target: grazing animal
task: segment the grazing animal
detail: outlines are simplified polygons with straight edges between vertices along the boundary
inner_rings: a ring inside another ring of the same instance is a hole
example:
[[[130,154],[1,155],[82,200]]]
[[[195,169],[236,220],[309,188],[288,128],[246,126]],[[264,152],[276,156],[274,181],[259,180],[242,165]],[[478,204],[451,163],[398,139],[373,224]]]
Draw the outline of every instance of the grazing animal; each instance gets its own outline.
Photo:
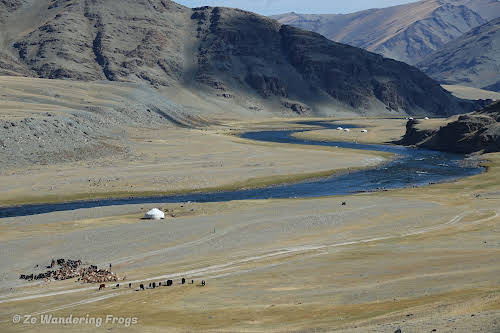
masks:
[[[202,280],[202,286],[205,286],[206,284],[204,280]]]
[[[104,289],[105,288],[105,284],[100,284],[99,289],[100,290]]]
[[[143,284],[140,284],[140,289],[143,290],[145,289]]]
[[[118,284],[117,283],[116,288],[119,288],[120,286],[120,284]]]
[[[154,282],[153,281],[152,286],[153,289],[156,288],[156,283]]]
[[[342,206],[346,206],[346,202],[344,202],[346,201],[342,202],[341,206],[342,204]]]
[[[130,289],[132,284],[130,282],[128,285]]]
[[[150,284],[149,282],[149,288],[153,287],[152,286],[151,282]]]
[[[185,284],[186,280],[185,278],[182,278],[181,283],[184,284]]]
[[[191,284],[194,284],[194,280],[191,280]]]
[[[163,285],[162,284],[162,282],[159,282],[159,286]]]
[[[167,282],[167,286],[172,286],[173,282],[172,280],[168,280]]]

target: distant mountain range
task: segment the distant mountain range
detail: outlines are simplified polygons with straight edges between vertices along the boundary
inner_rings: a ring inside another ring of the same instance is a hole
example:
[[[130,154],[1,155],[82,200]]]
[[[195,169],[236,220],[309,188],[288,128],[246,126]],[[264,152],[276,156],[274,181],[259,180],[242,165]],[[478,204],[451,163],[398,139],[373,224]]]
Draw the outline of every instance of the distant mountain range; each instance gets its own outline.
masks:
[[[437,51],[428,56],[421,62],[417,66],[429,75],[439,81],[448,84],[453,84],[481,88],[500,92],[500,18],[497,18],[479,27],[475,28],[469,32],[444,46]]]
[[[332,40],[362,48],[398,60],[411,64],[415,64],[422,61],[424,57],[437,50],[447,43],[468,32],[473,28],[483,24],[490,20],[500,16],[500,3],[496,0],[425,0],[403,5],[377,9],[371,9],[349,14],[303,14],[291,13],[273,16],[277,20],[282,23],[317,32]]]
[[[334,114],[340,109],[363,113],[372,112],[448,115],[472,110],[475,104],[459,100],[446,91],[436,82],[414,67],[351,46],[335,43],[318,34],[283,25],[272,19],[237,9],[204,7],[191,9],[166,0],[135,1],[131,0],[41,0],[5,1],[0,2],[5,10],[1,10],[0,43],[0,74],[92,81],[96,80],[140,82],[170,91],[186,90],[246,108],[250,113],[265,109],[271,112],[304,115]]]

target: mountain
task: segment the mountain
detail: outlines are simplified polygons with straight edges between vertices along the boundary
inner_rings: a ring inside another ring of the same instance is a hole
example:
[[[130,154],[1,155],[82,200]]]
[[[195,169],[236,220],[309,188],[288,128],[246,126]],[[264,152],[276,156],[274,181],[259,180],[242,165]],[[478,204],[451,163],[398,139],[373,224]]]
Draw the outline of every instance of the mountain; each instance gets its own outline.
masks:
[[[354,47],[333,42],[318,34],[281,24],[275,20],[237,9],[204,7],[191,9],[166,0],[117,1],[106,0],[25,0],[1,2],[10,10],[2,12],[0,64],[0,73],[54,79],[68,79],[86,81],[104,80],[143,83],[153,86],[177,99],[186,91],[204,98],[214,98],[230,105],[237,105],[251,112],[270,110],[275,113],[320,115],[335,114],[340,110],[355,112],[373,112],[446,115],[469,111],[474,107],[472,103],[455,98],[438,84],[414,67]]]
[[[496,91],[500,91],[500,18],[498,18],[472,30],[461,37],[447,44],[437,51],[428,56],[420,63],[416,65],[429,75],[442,83],[462,85]]]
[[[425,56],[438,49],[448,42],[462,35],[471,29],[488,21],[473,10],[480,10],[488,18],[494,18],[500,16],[500,2],[493,0],[476,0],[472,1],[460,0],[425,0],[407,4],[379,9],[373,9],[347,14],[328,14],[322,15],[289,13],[272,17],[282,23],[317,32],[332,40],[358,47],[398,60],[413,64],[422,60]]]
[[[401,143],[407,145],[416,145],[424,148],[461,153],[469,153],[480,152],[487,153],[500,151],[500,102],[496,102],[479,111],[459,116],[457,120],[451,121],[438,129],[429,129],[425,128],[425,124],[417,120],[410,120],[407,124],[407,131],[403,138]]]
[[[483,18],[488,21],[492,20],[500,16],[499,1],[497,0],[446,0],[446,1],[460,5],[464,5],[470,9],[477,13]]]

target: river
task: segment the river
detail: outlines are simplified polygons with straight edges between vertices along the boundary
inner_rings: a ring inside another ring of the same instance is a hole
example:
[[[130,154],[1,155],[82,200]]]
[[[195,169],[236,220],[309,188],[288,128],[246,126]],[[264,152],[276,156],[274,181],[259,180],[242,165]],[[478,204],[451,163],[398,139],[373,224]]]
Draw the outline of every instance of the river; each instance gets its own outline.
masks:
[[[52,212],[117,205],[160,203],[201,202],[219,202],[235,200],[283,198],[306,198],[337,195],[346,195],[361,192],[421,186],[433,183],[450,181],[480,173],[482,168],[465,166],[461,162],[465,159],[464,155],[391,145],[360,144],[351,142],[338,142],[305,140],[293,137],[293,133],[307,130],[278,130],[249,132],[241,134],[242,138],[260,141],[307,145],[334,146],[344,148],[389,152],[396,154],[397,158],[379,166],[328,177],[295,183],[270,186],[261,188],[203,193],[194,193],[178,195],[147,197],[136,197],[67,202],[46,204],[38,204],[10,207],[0,207],[0,218],[34,215]],[[335,128],[339,126],[356,130],[356,126],[345,124],[337,124],[330,122],[315,121],[311,122],[302,122],[298,124],[318,126],[322,128]]]

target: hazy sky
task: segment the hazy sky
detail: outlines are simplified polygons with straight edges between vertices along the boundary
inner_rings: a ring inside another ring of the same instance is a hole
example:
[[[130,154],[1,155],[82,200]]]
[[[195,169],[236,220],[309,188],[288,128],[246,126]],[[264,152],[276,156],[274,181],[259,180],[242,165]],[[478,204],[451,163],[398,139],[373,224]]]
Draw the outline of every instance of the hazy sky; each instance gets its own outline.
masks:
[[[347,13],[372,8],[385,7],[412,2],[416,0],[351,0],[347,1],[343,0],[254,0],[177,0],[175,1],[189,7],[197,7],[206,5],[213,6],[236,7],[259,13],[264,15],[268,15],[288,12],[307,13]]]

